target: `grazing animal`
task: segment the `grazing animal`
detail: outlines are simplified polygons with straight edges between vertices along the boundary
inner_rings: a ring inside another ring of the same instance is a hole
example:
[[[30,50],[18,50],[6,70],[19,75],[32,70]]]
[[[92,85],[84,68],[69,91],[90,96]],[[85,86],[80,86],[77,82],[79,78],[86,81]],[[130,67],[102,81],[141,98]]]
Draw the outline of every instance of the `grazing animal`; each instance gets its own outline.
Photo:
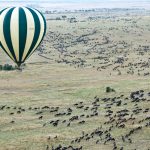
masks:
[[[41,117],[37,118],[41,120],[43,117],[44,116],[39,116]]]

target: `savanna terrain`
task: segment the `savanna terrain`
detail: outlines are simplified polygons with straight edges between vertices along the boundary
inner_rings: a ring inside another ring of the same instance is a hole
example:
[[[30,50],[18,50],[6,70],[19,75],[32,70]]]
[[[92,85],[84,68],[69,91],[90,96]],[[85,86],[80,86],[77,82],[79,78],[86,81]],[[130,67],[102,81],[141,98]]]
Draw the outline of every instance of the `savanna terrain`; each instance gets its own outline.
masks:
[[[79,149],[88,150],[150,150],[150,11],[142,9],[101,9],[99,10],[67,12],[55,12],[46,11],[44,15],[47,21],[47,32],[43,42],[37,50],[26,62],[22,67],[22,71],[18,70],[10,71],[0,71],[0,150],[66,150]],[[7,64],[15,65],[1,49],[0,54],[0,64]]]

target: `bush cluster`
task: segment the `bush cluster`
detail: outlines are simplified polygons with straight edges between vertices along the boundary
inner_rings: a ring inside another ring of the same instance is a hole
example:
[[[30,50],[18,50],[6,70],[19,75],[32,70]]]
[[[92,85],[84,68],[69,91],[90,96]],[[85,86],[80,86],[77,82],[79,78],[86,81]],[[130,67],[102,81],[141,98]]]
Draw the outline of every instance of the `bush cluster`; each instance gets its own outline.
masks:
[[[115,92],[115,90],[114,89],[110,87],[106,87],[106,93]]]
[[[8,71],[15,70],[16,69],[16,65],[15,67],[11,65],[7,64],[3,65],[0,65],[0,71],[5,70],[3,71]]]

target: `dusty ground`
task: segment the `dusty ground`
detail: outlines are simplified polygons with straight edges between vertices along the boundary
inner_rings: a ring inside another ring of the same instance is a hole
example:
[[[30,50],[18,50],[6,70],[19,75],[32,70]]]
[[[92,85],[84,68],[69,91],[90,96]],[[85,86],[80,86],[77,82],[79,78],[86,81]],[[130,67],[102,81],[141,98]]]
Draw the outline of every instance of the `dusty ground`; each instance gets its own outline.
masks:
[[[0,150],[23,150],[21,149],[32,150],[61,149],[66,146],[68,149],[103,150],[110,150],[114,149],[123,150],[146,150],[150,149],[150,92],[150,69],[149,71],[150,63],[150,20],[149,11],[139,10],[104,10],[100,12],[92,12],[53,14],[45,14],[47,21],[47,32],[44,41],[40,47],[27,62],[22,72],[18,71],[13,71],[9,72],[3,71],[0,72]],[[13,64],[11,60],[1,50],[0,57],[0,64],[8,63]],[[114,88],[115,92],[106,93],[106,87]],[[61,20],[58,20],[59,16]]]

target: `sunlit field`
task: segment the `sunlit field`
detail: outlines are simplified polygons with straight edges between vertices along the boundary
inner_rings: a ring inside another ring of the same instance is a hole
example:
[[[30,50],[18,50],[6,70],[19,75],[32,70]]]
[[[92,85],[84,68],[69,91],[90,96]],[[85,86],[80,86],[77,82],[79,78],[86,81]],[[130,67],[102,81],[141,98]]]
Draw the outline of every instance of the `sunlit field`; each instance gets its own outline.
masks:
[[[47,32],[43,42],[34,54],[26,61],[21,70],[7,71],[0,71],[0,150],[73,150],[143,150],[150,150],[150,52],[150,11],[141,9],[100,9],[100,10],[69,12],[60,13],[47,11],[44,14],[47,21]],[[0,54],[0,65],[6,64],[15,65],[1,49]]]

